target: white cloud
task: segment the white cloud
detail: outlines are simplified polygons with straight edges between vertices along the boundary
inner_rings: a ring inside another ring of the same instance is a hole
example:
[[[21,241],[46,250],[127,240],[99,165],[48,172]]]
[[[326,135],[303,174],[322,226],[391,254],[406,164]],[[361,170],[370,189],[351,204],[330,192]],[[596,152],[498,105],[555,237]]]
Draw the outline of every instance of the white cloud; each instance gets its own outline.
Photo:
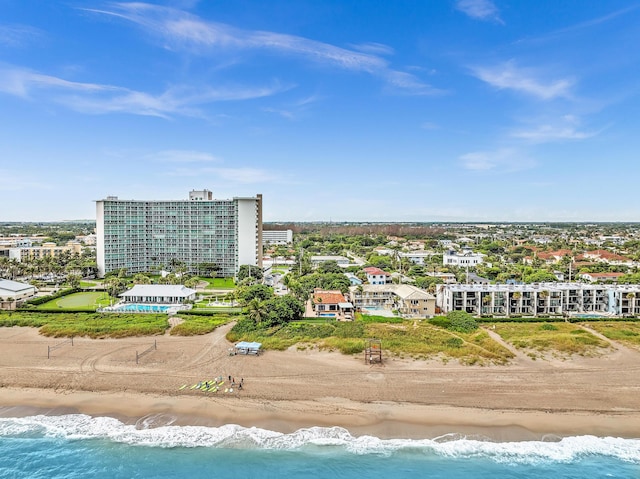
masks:
[[[499,10],[491,0],[457,0],[456,4],[456,8],[470,17],[479,20],[490,21],[494,21],[499,23],[503,23],[499,16]]]
[[[190,13],[170,8],[143,3],[142,2],[113,4],[110,10],[84,9],[95,13],[115,16],[133,22],[153,35],[159,36],[166,48],[177,50],[185,49],[204,55],[216,55],[223,51],[262,50],[300,57],[313,62],[325,64],[346,70],[364,72],[383,78],[391,85],[407,92],[420,95],[438,93],[438,91],[411,74],[394,70],[389,67],[388,61],[377,55],[393,53],[391,49],[385,45],[374,43],[365,43],[352,50],[298,36],[267,31],[241,29],[220,22],[206,21]]]
[[[510,61],[501,65],[493,67],[477,67],[472,70],[475,76],[481,80],[499,89],[506,89],[513,90],[528,94],[546,100],[548,100],[559,97],[569,97],[571,93],[570,90],[574,83],[571,79],[561,79],[549,81],[543,81],[537,78],[538,73],[532,69],[520,68],[516,66],[515,62]]]
[[[211,88],[174,87],[156,95],[115,86],[70,81],[12,66],[0,66],[0,92],[26,98],[41,96],[41,98],[59,103],[68,108],[84,113],[101,114],[117,112],[151,116],[168,117],[174,114],[189,116],[201,116],[197,106],[213,102],[254,99],[273,95],[289,88],[278,84],[261,87],[246,87],[242,86]]]
[[[484,171],[513,172],[533,168],[536,164],[534,161],[515,149],[505,148],[493,151],[485,151],[471,152],[463,155],[459,158],[464,168],[473,171]]]

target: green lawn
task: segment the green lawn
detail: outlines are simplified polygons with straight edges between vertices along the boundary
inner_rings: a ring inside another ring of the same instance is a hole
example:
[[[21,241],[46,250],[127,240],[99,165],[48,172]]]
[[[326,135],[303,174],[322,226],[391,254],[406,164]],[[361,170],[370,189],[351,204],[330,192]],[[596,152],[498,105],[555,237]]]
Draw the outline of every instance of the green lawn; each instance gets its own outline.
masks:
[[[79,292],[49,301],[38,306],[37,309],[41,310],[62,309],[93,308],[103,307],[109,305],[109,298],[107,292]]]
[[[235,289],[235,284],[233,278],[200,278],[208,283],[207,289]]]

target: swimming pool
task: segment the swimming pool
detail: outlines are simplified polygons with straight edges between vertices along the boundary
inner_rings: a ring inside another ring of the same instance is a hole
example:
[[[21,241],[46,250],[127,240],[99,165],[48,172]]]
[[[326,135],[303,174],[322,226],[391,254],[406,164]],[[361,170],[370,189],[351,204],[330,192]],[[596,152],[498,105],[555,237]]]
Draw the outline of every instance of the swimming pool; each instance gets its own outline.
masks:
[[[321,317],[334,317],[337,316],[333,313],[319,313],[318,316]]]
[[[173,306],[167,305],[153,305],[143,304],[132,303],[128,304],[124,304],[112,307],[110,311],[117,312],[131,312],[154,313],[165,313]]]

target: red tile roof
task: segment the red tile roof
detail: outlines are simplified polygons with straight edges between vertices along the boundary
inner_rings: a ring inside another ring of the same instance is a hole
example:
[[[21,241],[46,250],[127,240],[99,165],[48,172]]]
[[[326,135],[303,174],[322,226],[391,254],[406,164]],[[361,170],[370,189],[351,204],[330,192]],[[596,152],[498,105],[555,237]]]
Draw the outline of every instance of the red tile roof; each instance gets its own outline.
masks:
[[[582,255],[586,258],[598,258],[607,261],[619,261],[623,262],[632,261],[628,258],[605,250],[595,250],[593,251],[587,251]]]
[[[338,290],[315,290],[313,296],[313,303],[330,304],[336,304],[343,303],[347,302],[343,294]]]
[[[364,272],[370,275],[381,275],[390,276],[390,274],[376,267],[367,267],[363,269]]]

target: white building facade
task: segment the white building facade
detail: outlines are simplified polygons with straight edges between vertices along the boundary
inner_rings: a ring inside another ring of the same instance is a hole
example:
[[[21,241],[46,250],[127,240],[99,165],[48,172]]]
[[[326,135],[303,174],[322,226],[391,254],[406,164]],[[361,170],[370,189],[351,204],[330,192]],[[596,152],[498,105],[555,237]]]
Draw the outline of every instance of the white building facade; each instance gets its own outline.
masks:
[[[447,252],[443,255],[443,265],[446,266],[471,267],[474,267],[483,262],[483,254],[479,253],[474,253],[467,249],[463,249],[463,251],[459,252],[451,250]]]
[[[484,315],[507,316],[570,315],[621,316],[633,316],[640,315],[640,285],[603,285],[579,283],[538,283],[517,285],[509,284],[459,284],[438,286],[437,303],[444,314],[453,311],[464,311],[474,315]]]
[[[268,245],[285,245],[293,243],[293,230],[263,230],[262,238],[263,244]]]
[[[190,191],[189,200],[162,201],[122,200],[112,196],[96,202],[97,263],[100,276],[124,268],[130,273],[145,273],[168,268],[172,262],[178,261],[194,272],[200,263],[214,263],[218,268],[218,274],[229,277],[236,274],[242,264],[262,266],[261,250],[262,240],[262,196],[216,200],[209,190]]]

